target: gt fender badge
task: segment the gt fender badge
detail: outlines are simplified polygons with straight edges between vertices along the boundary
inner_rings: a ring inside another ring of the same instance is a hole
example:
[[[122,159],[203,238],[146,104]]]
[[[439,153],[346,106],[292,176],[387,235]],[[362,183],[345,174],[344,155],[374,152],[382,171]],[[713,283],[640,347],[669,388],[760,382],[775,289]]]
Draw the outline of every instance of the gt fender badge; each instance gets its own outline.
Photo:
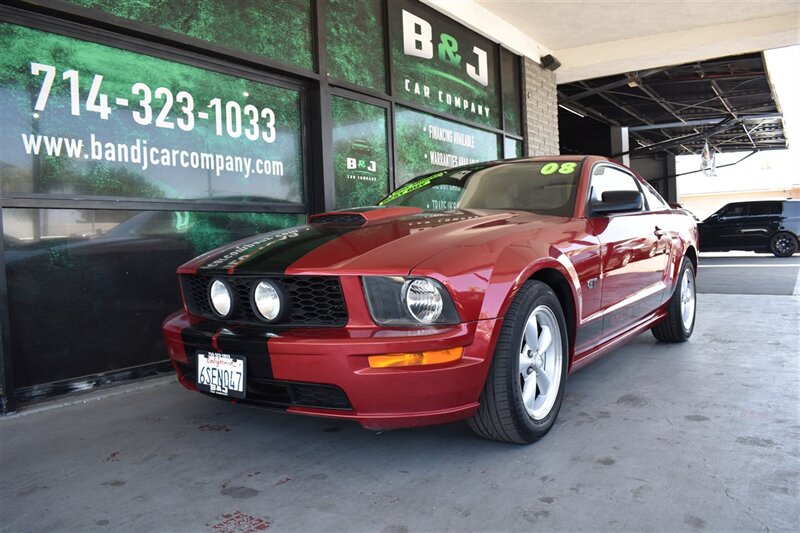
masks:
[[[597,283],[597,279],[595,278],[588,280],[587,284],[588,288],[589,289],[593,289],[595,288]]]

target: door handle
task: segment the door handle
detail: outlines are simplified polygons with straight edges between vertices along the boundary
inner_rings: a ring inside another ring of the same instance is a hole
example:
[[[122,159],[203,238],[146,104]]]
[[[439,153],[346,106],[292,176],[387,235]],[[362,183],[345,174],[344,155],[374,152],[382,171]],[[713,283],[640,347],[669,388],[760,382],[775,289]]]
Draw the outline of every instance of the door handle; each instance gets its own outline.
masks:
[[[666,235],[666,232],[659,227],[657,225],[655,228],[654,235],[659,238],[660,238]]]

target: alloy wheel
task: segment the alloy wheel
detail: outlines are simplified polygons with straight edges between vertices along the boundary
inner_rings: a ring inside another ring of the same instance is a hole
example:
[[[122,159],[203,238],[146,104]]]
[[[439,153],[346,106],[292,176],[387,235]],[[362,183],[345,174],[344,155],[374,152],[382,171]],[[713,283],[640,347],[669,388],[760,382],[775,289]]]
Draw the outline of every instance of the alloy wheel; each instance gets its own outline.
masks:
[[[527,320],[519,354],[519,370],[522,401],[528,414],[535,420],[540,420],[548,416],[554,405],[558,394],[562,372],[563,358],[562,337],[555,314],[548,306],[540,305],[533,310]]]
[[[692,326],[694,319],[696,307],[696,291],[694,273],[690,267],[684,271],[684,275],[681,283],[680,302],[681,321],[684,329],[689,330]]]

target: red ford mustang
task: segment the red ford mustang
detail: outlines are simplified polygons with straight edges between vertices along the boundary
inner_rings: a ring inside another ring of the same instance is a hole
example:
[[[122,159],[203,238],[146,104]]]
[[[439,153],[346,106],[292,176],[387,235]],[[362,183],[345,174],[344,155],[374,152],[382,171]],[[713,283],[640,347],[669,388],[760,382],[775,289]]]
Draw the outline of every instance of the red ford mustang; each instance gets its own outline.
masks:
[[[164,322],[165,344],[183,386],[232,401],[297,413],[354,420],[373,430],[442,423],[466,418],[474,431],[487,438],[520,443],[534,442],[550,430],[562,405],[567,375],[648,328],[660,341],[683,342],[691,336],[695,320],[695,274],[697,266],[697,227],[685,211],[673,209],[645,182],[628,169],[603,157],[534,158],[500,161],[452,169],[416,178],[384,198],[377,206],[313,215],[308,225],[261,235],[209,252],[180,267],[178,271],[185,307]]]

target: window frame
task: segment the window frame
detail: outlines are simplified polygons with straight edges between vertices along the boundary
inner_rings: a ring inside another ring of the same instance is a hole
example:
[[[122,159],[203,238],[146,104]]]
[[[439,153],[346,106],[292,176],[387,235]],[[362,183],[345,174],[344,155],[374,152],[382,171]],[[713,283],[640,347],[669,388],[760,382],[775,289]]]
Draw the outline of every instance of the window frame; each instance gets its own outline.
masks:
[[[718,212],[717,219],[721,221],[725,221],[729,220],[746,218],[749,214],[749,208],[751,202],[735,202],[725,206]],[[730,210],[734,208],[734,206],[743,206],[743,212],[741,215],[729,216],[725,216],[725,212]]]
[[[592,194],[594,175],[596,169],[602,167],[608,167],[619,171],[627,175],[632,178],[643,199],[643,206],[642,210],[633,212],[633,211],[614,213],[608,213],[603,215],[604,218],[619,216],[635,215],[639,213],[648,212],[646,200],[642,191],[642,187],[637,176],[627,169],[609,162],[602,161],[594,164],[591,169],[589,175],[589,181],[587,189],[587,196],[585,206],[585,212],[591,218],[597,217],[592,208]]]

